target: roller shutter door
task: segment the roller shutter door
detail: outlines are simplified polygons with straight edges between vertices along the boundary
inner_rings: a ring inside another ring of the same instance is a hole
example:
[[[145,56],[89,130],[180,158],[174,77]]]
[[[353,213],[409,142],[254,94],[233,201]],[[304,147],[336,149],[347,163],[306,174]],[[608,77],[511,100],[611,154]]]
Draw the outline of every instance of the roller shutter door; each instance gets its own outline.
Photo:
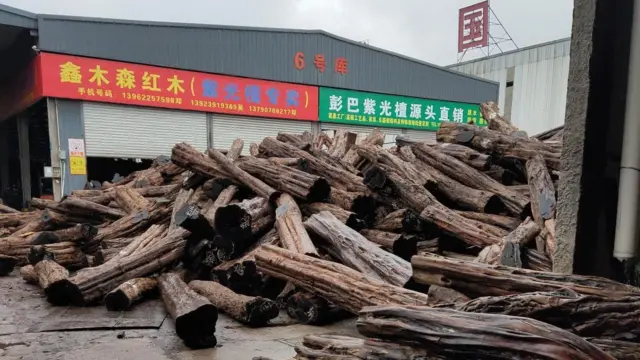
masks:
[[[358,143],[370,133],[375,127],[366,126],[350,125],[331,123],[321,123],[321,131],[333,131],[341,129],[348,131],[357,133],[358,137],[356,141]],[[395,137],[398,135],[402,135],[403,133],[402,129],[398,128],[392,128],[380,127],[380,129],[385,135],[384,147],[388,148],[395,145]],[[334,134],[328,134],[331,136]]]
[[[434,144],[437,142],[436,139],[436,132],[432,131],[415,130],[411,130],[407,129],[405,135],[414,140],[426,142],[430,144]]]
[[[170,110],[89,102],[84,102],[83,107],[85,138],[87,156],[96,157],[131,158],[139,158],[152,159],[160,155],[170,156],[172,147],[178,142],[186,142],[203,152],[207,147],[207,128],[206,113]]]
[[[251,143],[255,143],[260,144],[265,137],[271,136],[275,137],[280,132],[300,134],[306,131],[312,131],[312,122],[304,121],[261,118],[237,116],[232,116],[216,114],[210,114],[212,135],[212,146],[217,149],[228,149],[236,138],[240,138],[244,140],[243,155],[249,154],[249,148]]]

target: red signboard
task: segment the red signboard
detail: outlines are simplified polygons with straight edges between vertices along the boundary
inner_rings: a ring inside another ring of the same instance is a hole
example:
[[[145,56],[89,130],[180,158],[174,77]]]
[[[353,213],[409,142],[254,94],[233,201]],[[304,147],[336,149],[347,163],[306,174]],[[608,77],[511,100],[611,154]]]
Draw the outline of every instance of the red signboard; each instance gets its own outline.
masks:
[[[39,58],[42,74],[43,96],[82,100],[167,108],[276,118],[318,121],[318,87],[218,75],[89,58],[46,53],[40,53]]]
[[[460,9],[459,12],[459,26],[458,49],[459,53],[467,49],[479,47],[484,47],[488,45],[489,17],[489,1],[485,1]]]

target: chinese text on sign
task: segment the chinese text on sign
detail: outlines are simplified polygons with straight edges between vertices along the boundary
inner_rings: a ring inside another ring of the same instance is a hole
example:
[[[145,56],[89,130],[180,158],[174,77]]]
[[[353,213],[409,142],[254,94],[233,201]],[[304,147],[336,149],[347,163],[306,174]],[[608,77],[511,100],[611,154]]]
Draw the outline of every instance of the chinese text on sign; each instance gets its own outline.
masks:
[[[39,55],[42,68],[44,96],[169,108],[186,110],[205,111],[252,116],[317,121],[317,111],[318,91],[317,87],[201,73],[95,59],[54,54],[43,53]]]
[[[479,126],[487,126],[486,120],[482,118],[478,104],[461,103],[370,93],[328,88],[320,88],[319,115],[320,121],[359,125],[427,130],[437,130],[442,121],[448,121],[464,123],[473,123]]]

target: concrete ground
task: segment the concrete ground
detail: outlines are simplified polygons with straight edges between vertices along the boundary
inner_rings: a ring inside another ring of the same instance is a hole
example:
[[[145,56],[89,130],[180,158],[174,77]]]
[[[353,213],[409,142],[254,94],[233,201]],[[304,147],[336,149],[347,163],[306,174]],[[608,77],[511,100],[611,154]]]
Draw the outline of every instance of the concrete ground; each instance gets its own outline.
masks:
[[[40,288],[24,283],[15,273],[8,277],[0,277],[0,359],[10,360],[19,359],[40,359],[117,360],[124,359],[147,360],[181,360],[214,359],[250,360],[254,357],[261,356],[276,360],[290,359],[295,355],[294,346],[300,343],[304,335],[311,334],[334,333],[356,335],[354,319],[329,326],[317,327],[294,324],[285,315],[275,319],[273,326],[259,329],[247,328],[221,313],[216,328],[217,348],[194,351],[186,348],[175,334],[172,319],[166,316],[161,300],[152,300],[141,303],[131,311],[119,313],[108,312],[103,306],[86,308],[64,307],[52,307],[44,299]]]

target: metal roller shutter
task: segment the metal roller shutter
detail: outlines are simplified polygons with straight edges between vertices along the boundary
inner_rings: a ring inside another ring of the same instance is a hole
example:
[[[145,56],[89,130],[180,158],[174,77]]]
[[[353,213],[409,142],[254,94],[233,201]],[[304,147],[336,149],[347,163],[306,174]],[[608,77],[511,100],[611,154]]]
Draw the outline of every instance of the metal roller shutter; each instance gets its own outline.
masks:
[[[332,123],[321,123],[321,131],[329,131],[341,129],[348,131],[357,133],[358,135],[356,142],[359,143],[361,139],[365,138],[376,127],[353,125],[348,125]],[[380,129],[385,135],[384,147],[388,148],[395,145],[395,136],[403,134],[403,130],[399,128],[392,128],[380,127]]]
[[[172,147],[178,142],[186,142],[203,152],[207,147],[207,128],[206,113],[192,112],[119,105],[90,102],[83,102],[83,108],[85,139],[87,156],[95,157],[138,158],[152,159],[160,155],[170,156]]]
[[[265,137],[272,136],[276,136],[280,132],[300,134],[306,131],[312,131],[312,122],[304,121],[274,119],[224,115],[216,114],[210,114],[212,122],[211,128],[212,132],[212,146],[217,149],[228,149],[236,138],[241,138],[244,142],[243,155],[249,154],[249,150],[250,144],[254,142],[260,144]]]
[[[430,144],[434,144],[437,142],[436,139],[436,132],[432,131],[414,130],[410,130],[408,128],[405,135],[414,140],[426,142]]]

